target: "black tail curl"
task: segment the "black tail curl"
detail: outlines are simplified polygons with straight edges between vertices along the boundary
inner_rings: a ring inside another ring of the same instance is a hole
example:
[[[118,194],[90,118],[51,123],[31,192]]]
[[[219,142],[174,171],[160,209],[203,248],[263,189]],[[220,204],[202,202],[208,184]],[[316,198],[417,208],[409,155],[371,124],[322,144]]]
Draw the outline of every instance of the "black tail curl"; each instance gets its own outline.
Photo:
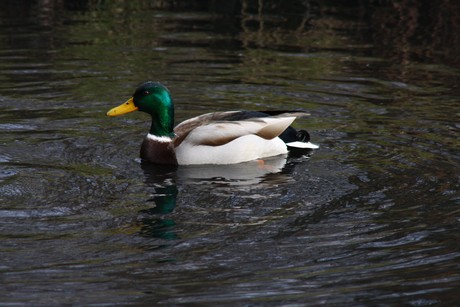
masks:
[[[305,142],[306,143],[310,141],[310,134],[305,130],[299,130],[296,135],[297,141]]]

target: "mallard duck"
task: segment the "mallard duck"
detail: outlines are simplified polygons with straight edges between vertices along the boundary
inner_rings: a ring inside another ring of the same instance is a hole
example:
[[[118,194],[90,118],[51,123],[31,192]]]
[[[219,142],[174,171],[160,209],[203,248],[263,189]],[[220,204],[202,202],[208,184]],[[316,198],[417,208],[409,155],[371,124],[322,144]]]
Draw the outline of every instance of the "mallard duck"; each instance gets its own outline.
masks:
[[[314,149],[319,147],[309,142],[309,136],[307,132],[302,130],[298,132],[289,125],[298,117],[310,115],[304,112],[292,112],[270,111],[263,112],[247,111],[234,111],[210,113],[201,115],[184,121],[174,128],[174,105],[168,89],[160,83],[148,81],[139,86],[129,100],[107,112],[107,116],[117,116],[137,110],[150,114],[152,119],[151,127],[141,146],[140,156],[143,160],[158,164],[182,165],[203,164],[231,164],[255,160],[288,153],[288,148]]]

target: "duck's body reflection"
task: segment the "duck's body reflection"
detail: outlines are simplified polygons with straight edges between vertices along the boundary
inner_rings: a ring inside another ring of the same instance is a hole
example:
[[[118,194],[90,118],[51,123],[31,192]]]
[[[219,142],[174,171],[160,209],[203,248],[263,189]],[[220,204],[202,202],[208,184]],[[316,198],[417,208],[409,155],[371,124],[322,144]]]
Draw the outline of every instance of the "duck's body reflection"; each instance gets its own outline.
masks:
[[[199,165],[183,167],[178,168],[177,173],[180,182],[186,184],[218,184],[236,187],[237,186],[253,186],[259,184],[266,179],[268,174],[275,174],[280,173],[283,168],[286,164],[286,155],[281,155],[271,158],[230,165],[220,165],[216,166],[212,165]]]
[[[287,162],[287,155],[281,155],[267,159],[237,164],[227,165],[169,166],[141,163],[145,176],[146,185],[154,188],[153,196],[147,201],[152,203],[151,208],[140,211],[143,216],[141,220],[141,234],[148,236],[165,239],[175,239],[179,237],[174,233],[175,222],[170,218],[170,214],[174,211],[179,193],[178,185],[193,185],[198,188],[202,187],[213,193],[225,190],[229,193],[234,193],[239,190],[246,190],[285,183],[293,180],[291,175],[295,165],[309,157],[305,155],[301,160]]]

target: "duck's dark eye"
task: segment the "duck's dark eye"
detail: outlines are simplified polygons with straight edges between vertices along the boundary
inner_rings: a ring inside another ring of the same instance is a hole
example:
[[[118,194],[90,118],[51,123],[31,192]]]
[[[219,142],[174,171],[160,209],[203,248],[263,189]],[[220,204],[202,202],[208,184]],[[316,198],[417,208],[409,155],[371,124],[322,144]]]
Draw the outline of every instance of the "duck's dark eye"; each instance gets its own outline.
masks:
[[[146,89],[143,93],[144,96],[146,96],[150,94],[151,93],[147,90]]]

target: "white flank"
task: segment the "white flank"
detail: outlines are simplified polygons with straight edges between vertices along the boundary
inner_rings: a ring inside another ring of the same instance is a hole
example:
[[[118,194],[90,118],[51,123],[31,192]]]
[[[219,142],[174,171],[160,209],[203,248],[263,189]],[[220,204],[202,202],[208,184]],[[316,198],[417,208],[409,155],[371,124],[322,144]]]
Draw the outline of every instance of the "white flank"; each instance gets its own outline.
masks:
[[[234,164],[278,155],[287,153],[287,148],[284,142],[277,137],[270,140],[263,139],[255,135],[250,134],[238,138],[230,142],[220,146],[216,146],[196,145],[185,140],[176,149],[176,156],[177,160],[180,165],[202,164]]]
[[[148,132],[147,138],[154,141],[165,143],[171,142],[173,140],[169,137],[165,136],[156,136],[149,133]]]
[[[305,142],[296,141],[294,142],[286,143],[287,146],[291,147],[300,148],[317,149],[319,148],[319,146],[309,142],[305,143]]]

